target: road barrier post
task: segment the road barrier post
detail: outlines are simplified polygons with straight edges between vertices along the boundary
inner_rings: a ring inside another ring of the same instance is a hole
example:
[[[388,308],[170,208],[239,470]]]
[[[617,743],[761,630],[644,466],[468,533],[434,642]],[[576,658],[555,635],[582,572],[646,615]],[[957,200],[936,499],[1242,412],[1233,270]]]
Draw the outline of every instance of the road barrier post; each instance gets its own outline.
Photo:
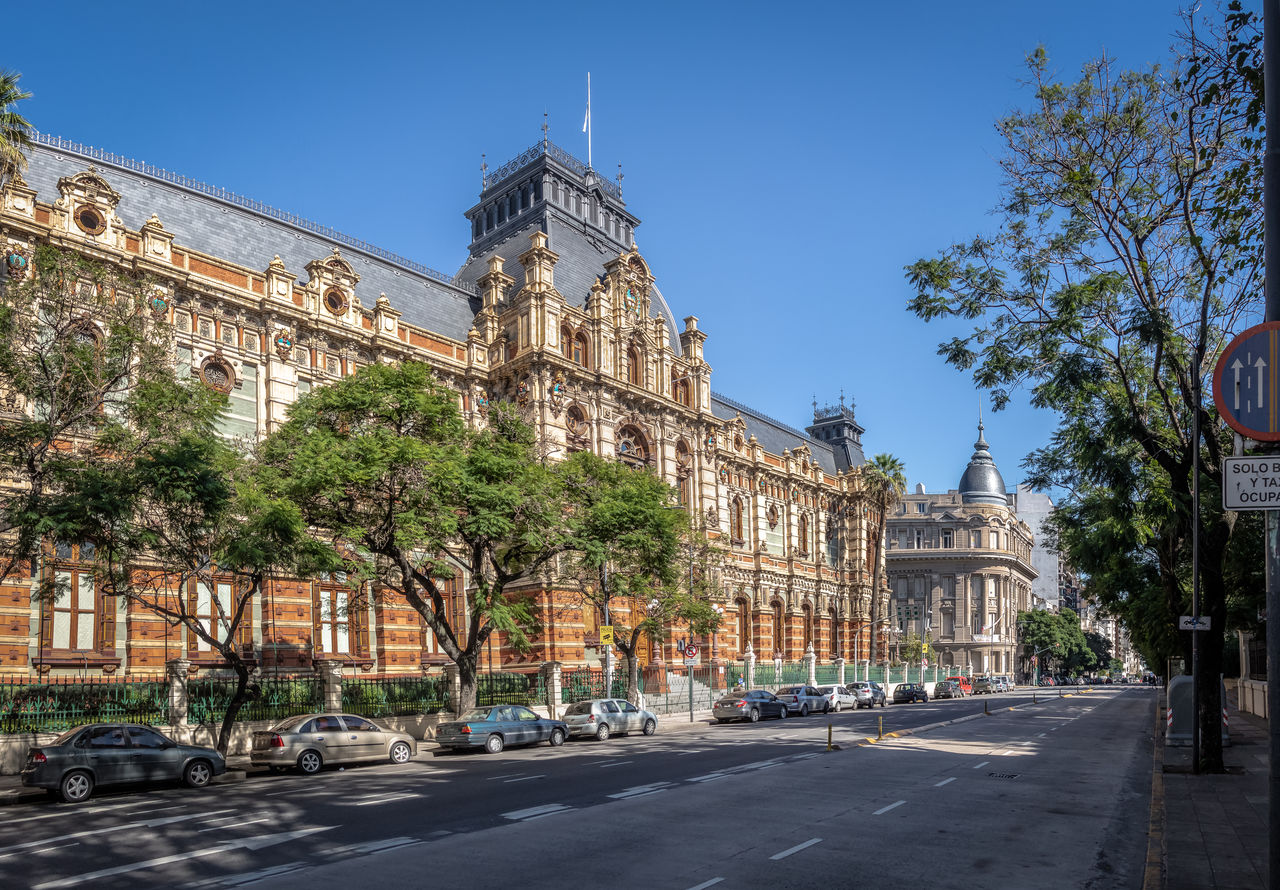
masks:
[[[881,715],[878,719],[878,739],[883,739],[883,716]]]
[[[989,715],[988,703],[984,698],[984,715]]]
[[[827,749],[828,751],[832,750],[833,746],[833,724],[829,722],[828,729],[828,734]]]

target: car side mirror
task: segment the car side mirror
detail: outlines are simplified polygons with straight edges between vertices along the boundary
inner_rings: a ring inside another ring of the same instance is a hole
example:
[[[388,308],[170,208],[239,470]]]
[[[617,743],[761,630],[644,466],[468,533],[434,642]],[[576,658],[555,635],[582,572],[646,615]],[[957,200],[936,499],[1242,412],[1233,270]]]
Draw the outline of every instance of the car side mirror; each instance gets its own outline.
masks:
[[[164,744],[162,745],[162,749],[171,749],[177,747],[177,743],[171,740],[166,740]]]

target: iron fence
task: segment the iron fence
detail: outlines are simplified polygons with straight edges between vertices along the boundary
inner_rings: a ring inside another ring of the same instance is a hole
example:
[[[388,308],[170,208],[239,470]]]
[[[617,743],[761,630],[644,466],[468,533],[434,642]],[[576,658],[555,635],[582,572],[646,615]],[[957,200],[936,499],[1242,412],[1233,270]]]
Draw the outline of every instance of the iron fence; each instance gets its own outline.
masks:
[[[323,680],[313,675],[294,677],[274,676],[251,680],[248,688],[249,698],[241,707],[236,719],[243,721],[277,721],[287,717],[324,710]],[[188,721],[194,724],[220,724],[234,696],[238,682],[236,677],[208,676],[189,679],[188,684]]]
[[[490,706],[502,704],[537,705],[546,703],[545,689],[540,673],[485,673],[477,676],[476,705],[481,706]]]
[[[817,665],[815,668],[815,678],[818,685],[834,685],[839,683],[839,667],[836,665]]]
[[[393,676],[363,676],[355,678],[344,677],[342,681],[342,710],[370,718],[438,713],[449,708],[449,685],[444,677]]]
[[[40,732],[61,732],[86,723],[99,722],[132,722],[150,724],[168,723],[168,683],[163,675],[129,675],[118,677],[48,677],[35,680],[27,678],[0,678],[0,733]]]
[[[606,690],[606,672],[601,669],[587,668],[563,671],[561,677],[561,703],[571,703],[583,700],[599,698],[624,698],[626,694],[627,676],[625,664],[620,664],[615,667],[611,690]],[[643,688],[643,670],[640,684]]]

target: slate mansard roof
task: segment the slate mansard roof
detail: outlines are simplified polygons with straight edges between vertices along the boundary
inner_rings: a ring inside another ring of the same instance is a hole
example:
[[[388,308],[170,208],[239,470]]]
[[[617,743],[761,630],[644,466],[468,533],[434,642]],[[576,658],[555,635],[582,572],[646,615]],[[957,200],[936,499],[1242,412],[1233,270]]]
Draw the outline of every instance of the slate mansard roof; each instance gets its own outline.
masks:
[[[802,444],[811,449],[813,459],[826,472],[833,475],[837,472],[836,458],[831,444],[813,438],[802,432],[721,394],[713,393],[711,401],[712,414],[723,420],[730,420],[740,415],[745,423],[748,436],[754,435],[761,446],[769,453],[781,455],[784,449],[793,449]]]
[[[288,213],[149,165],[56,137],[38,134],[28,154],[29,165],[23,176],[42,202],[51,203],[59,197],[57,181],[94,165],[121,197],[116,213],[130,230],[137,231],[154,212],[182,246],[263,271],[278,254],[289,271],[305,280],[305,263],[326,257],[338,247],[360,277],[356,292],[365,306],[371,307],[380,293],[385,293],[405,322],[464,342],[481,303],[473,288],[415,262]]]

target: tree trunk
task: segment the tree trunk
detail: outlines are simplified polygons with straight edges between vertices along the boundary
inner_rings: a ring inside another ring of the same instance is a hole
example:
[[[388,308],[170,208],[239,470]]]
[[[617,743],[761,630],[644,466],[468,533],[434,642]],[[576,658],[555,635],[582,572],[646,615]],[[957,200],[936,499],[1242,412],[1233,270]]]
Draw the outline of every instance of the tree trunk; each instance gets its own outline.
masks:
[[[635,642],[630,646],[619,643],[618,648],[622,653],[626,661],[627,676],[626,693],[627,700],[639,707],[640,703],[639,676],[639,663],[636,653],[638,648]]]
[[[221,653],[237,674],[237,687],[224,715],[220,728],[216,747],[218,752],[226,756],[229,746],[233,726],[243,705],[252,697],[257,688],[251,689],[249,685],[249,668],[235,650],[234,645]]]
[[[476,706],[477,701],[478,683],[477,677],[478,651],[469,649],[462,652],[455,661],[458,668],[459,678],[459,700],[456,704],[455,710],[457,714],[461,714]]]

